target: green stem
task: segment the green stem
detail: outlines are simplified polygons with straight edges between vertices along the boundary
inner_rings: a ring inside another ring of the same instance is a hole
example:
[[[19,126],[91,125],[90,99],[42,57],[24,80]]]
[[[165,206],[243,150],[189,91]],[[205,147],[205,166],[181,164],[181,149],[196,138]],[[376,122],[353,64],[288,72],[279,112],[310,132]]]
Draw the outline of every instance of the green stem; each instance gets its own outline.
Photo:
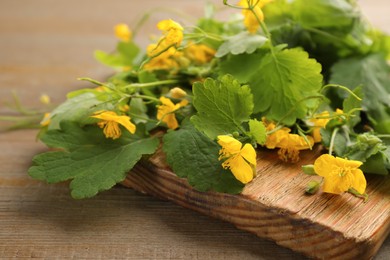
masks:
[[[137,95],[131,95],[128,97],[133,98],[140,98],[144,100],[148,100],[153,101],[159,103],[160,103],[160,100],[156,98],[150,96],[135,94]]]
[[[32,118],[36,118],[38,119],[42,117],[42,115],[32,115],[30,116],[25,116],[21,117],[15,116],[0,116],[0,121],[19,122],[22,121],[22,120]]]
[[[323,87],[320,92],[322,92],[327,88],[333,87],[342,89],[346,91],[351,95],[357,99],[357,100],[361,101],[362,99],[353,92],[353,91],[346,87],[341,85],[335,84],[328,84],[324,86]]]
[[[194,27],[194,29],[195,29],[201,32],[202,33],[190,33],[186,34],[186,37],[189,38],[198,38],[202,37],[210,39],[217,41],[223,41],[224,39],[220,36],[216,34],[211,34],[198,27]]]
[[[142,70],[145,65],[151,60],[156,57],[157,57],[163,53],[168,50],[172,47],[176,46],[176,44],[172,44],[168,46],[156,54],[152,56],[149,57],[142,62],[138,70],[138,71]],[[155,49],[158,47],[165,37],[159,41]]]
[[[157,123],[160,121],[152,119],[145,117],[137,115],[132,113],[128,113],[130,117],[131,116],[132,118],[136,118],[151,122]]]
[[[335,128],[332,133],[330,144],[329,149],[329,155],[332,155],[333,151],[334,144],[335,140],[335,138],[339,130],[339,128]]]
[[[390,134],[382,134],[380,135],[375,135],[379,138],[390,138]]]
[[[177,84],[181,82],[181,81],[173,79],[169,79],[171,80],[165,80],[153,82],[145,83],[138,83],[130,84],[124,87],[124,89],[135,88],[145,88],[158,86],[163,85],[168,85]]]

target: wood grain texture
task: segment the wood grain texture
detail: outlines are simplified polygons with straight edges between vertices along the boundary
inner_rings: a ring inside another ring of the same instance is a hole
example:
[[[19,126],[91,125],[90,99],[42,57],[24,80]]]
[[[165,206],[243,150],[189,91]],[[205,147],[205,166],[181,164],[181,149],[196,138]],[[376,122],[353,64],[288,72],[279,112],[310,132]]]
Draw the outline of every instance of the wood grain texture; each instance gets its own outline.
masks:
[[[67,184],[51,185],[32,180],[26,173],[33,156],[47,149],[35,140],[36,130],[24,130],[0,134],[0,258],[79,259],[305,259],[305,257],[252,234],[236,229],[233,225],[207,217],[167,201],[157,199],[120,186],[89,200],[77,201],[70,198]],[[26,106],[38,106],[40,93],[50,94],[54,103],[62,102],[69,91],[88,86],[84,83],[76,81],[77,77],[87,76],[102,80],[113,72],[94,61],[92,54],[95,49],[112,50],[116,41],[112,33],[112,26],[119,22],[133,23],[138,15],[148,9],[163,5],[177,8],[194,16],[201,16],[204,1],[184,0],[130,0],[105,1],[101,0],[65,1],[37,0],[1,0],[0,8],[0,113],[13,114],[3,103],[11,99],[11,91],[16,91]],[[387,0],[361,1],[373,23],[390,32],[389,6]],[[139,37],[142,44],[147,42],[149,34],[155,31],[154,25],[157,20],[167,17],[166,13],[157,13],[145,28],[145,33]],[[386,239],[375,259],[380,260],[388,259],[390,254],[390,239]],[[219,4],[219,0],[211,1]]]
[[[177,177],[164,162],[164,155],[160,152],[153,156],[150,163],[145,162],[134,169],[123,184],[139,191],[172,201],[182,206],[231,223],[241,229],[249,231],[261,237],[271,239],[280,245],[284,246],[311,257],[321,259],[371,259],[380,247],[390,230],[390,181],[385,177],[370,178],[367,189],[370,199],[366,202],[349,194],[338,196],[322,193],[311,196],[305,195],[304,190],[311,177],[303,174],[299,165],[313,163],[320,151],[318,146],[315,153],[309,152],[303,153],[299,164],[287,164],[279,161],[275,152],[269,151],[262,151],[257,161],[257,177],[247,185],[241,195],[233,195],[210,192],[199,192],[191,188],[185,180]]]

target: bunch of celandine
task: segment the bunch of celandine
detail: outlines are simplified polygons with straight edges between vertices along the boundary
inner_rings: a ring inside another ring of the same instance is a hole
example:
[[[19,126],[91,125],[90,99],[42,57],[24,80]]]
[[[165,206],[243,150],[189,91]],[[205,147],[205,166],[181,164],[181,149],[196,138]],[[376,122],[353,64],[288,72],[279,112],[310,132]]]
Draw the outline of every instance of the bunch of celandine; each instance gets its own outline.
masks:
[[[296,163],[299,159],[299,151],[312,148],[315,143],[322,142],[330,150],[329,154],[320,156],[312,166],[304,170],[324,177],[323,191],[334,193],[350,191],[358,195],[365,192],[366,182],[362,171],[358,169],[362,161],[345,159],[331,155],[335,152],[338,156],[353,158],[353,151],[360,152],[360,146],[376,144],[376,151],[365,155],[366,159],[383,151],[382,143],[371,136],[358,135],[348,151],[342,151],[337,141],[353,132],[361,105],[358,91],[352,92],[342,105],[343,110],[317,112],[324,100],[322,93],[323,80],[320,64],[300,48],[288,48],[284,45],[276,45],[264,21],[263,8],[279,5],[285,1],[244,1],[233,7],[242,9],[243,26],[235,21],[225,24],[210,17],[200,19],[195,29],[186,32],[180,24],[171,20],[163,20],[156,25],[163,33],[162,37],[147,47],[145,56],[132,40],[132,34],[126,24],[116,26],[116,35],[121,39],[114,54],[97,51],[95,56],[105,64],[123,69],[105,83],[87,79],[100,86],[94,89],[86,89],[70,93],[66,102],[57,108],[45,119],[41,139],[48,145],[62,150],[39,155],[34,159],[35,165],[29,171],[33,177],[51,182],[56,182],[71,179],[72,196],[77,198],[90,197],[124,179],[127,173],[143,155],[154,153],[158,145],[158,138],[161,129],[170,129],[162,136],[163,150],[166,154],[168,163],[179,177],[185,177],[192,186],[201,191],[213,190],[222,192],[239,193],[245,184],[251,181],[256,175],[256,146],[262,146],[271,149],[278,148],[279,157],[284,161]],[[326,2],[318,0],[320,7],[325,9]],[[121,126],[128,130],[122,133]]]

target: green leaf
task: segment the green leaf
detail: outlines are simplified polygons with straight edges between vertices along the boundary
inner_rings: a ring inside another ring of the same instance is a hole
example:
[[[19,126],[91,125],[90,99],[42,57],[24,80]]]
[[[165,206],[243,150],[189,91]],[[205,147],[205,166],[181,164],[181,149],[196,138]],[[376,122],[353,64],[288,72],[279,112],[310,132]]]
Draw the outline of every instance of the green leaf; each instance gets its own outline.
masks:
[[[244,185],[234,178],[233,174],[229,171],[222,168],[221,163],[218,159],[220,147],[206,136],[197,130],[190,124],[185,123],[182,128],[177,131],[168,132],[163,139],[163,149],[166,154],[168,164],[170,165],[177,176],[188,179],[189,184],[199,191],[205,191],[212,190],[236,194],[241,192]]]
[[[255,119],[253,119],[249,121],[249,126],[250,132],[258,144],[263,145],[265,144],[267,135],[266,132],[266,128],[263,122],[259,121]]]
[[[378,153],[370,157],[365,161],[361,167],[360,167],[363,172],[367,173],[383,175],[388,175],[390,169],[389,164],[389,162],[390,158],[386,156],[386,154],[382,152],[378,152]]]
[[[334,27],[343,28],[347,30],[351,29],[355,19],[359,17],[359,13],[355,5],[350,2],[352,1],[344,0],[295,0],[293,3],[292,7],[295,12],[295,19],[305,27],[330,28]]]
[[[94,122],[95,120],[89,117],[95,112],[101,110],[113,110],[113,105],[107,100],[112,100],[113,98],[112,94],[104,92],[100,92],[96,93],[92,92],[86,92],[79,95],[73,97],[67,100],[56,108],[51,112],[51,122],[48,129],[58,129],[62,121],[76,121],[82,124],[86,124]]]
[[[139,47],[133,42],[119,42],[116,47],[117,52],[110,54],[100,50],[95,51],[94,55],[96,60],[100,61],[103,64],[114,68],[121,67],[132,66],[140,51]]]
[[[224,56],[230,53],[236,55],[245,53],[250,54],[254,52],[259,48],[263,46],[269,39],[265,37],[260,35],[254,34],[250,34],[247,30],[236,35],[228,37],[228,39],[220,46],[215,55],[215,56],[219,58]]]
[[[390,121],[390,67],[382,55],[378,54],[373,54],[362,58],[351,58],[342,60],[333,66],[330,82],[335,84],[339,84],[347,87],[353,89],[358,86],[362,86],[364,98],[362,107],[367,111],[369,116],[373,119],[374,123],[380,123]],[[384,133],[390,133],[390,129],[384,131]],[[342,97],[345,92],[339,92]]]
[[[94,56],[96,60],[107,66],[116,68],[117,67],[122,67],[127,66],[129,65],[126,60],[122,55],[115,53],[117,54],[109,54],[105,52],[100,50],[96,50],[94,53]]]
[[[249,121],[251,115],[253,110],[253,97],[248,86],[242,86],[230,75],[224,75],[220,80],[216,80],[209,78],[202,83],[198,82],[193,85],[193,104],[198,113],[192,117],[191,120],[198,130],[203,132],[212,139],[215,139],[218,135],[227,134],[235,132],[242,132],[242,123]]]
[[[126,62],[128,66],[133,64],[133,60],[137,57],[140,51],[139,47],[133,42],[119,42],[117,46],[117,50],[119,54],[123,57]]]
[[[141,123],[147,123],[149,117],[147,113],[147,108],[144,102],[141,98],[132,98],[129,106],[130,108],[129,113],[132,119],[136,124]]]
[[[223,58],[219,64],[219,75],[223,75],[228,74],[232,75],[235,78],[241,83],[248,83],[251,78],[253,74],[257,73],[256,67],[257,68],[260,66],[261,60],[264,55],[261,52],[257,51],[255,53],[249,54],[233,55],[229,55]]]
[[[33,161],[34,165],[29,169],[29,173],[33,178],[46,181],[49,183],[55,183],[68,180],[72,180],[70,184],[71,192],[72,197],[78,199],[91,197],[102,191],[109,189],[118,183],[124,180],[127,174],[140,159],[142,155],[154,153],[159,143],[157,138],[153,138],[141,139],[124,131],[122,137],[116,140],[107,139],[103,136],[102,131],[96,131],[97,126],[91,126],[80,129],[77,124],[66,122],[61,124],[61,130],[48,130],[46,141],[50,144],[65,148],[65,150],[44,153],[34,157]]]
[[[308,98],[312,96],[319,96],[319,91],[322,85],[321,65],[314,60],[309,58],[308,53],[298,49],[287,49],[274,53],[269,53],[262,59],[259,67],[253,75],[250,84],[254,98],[254,112],[266,115],[268,119],[280,122],[289,125],[294,124],[297,118],[303,118],[306,114],[308,109],[316,105],[318,100]]]

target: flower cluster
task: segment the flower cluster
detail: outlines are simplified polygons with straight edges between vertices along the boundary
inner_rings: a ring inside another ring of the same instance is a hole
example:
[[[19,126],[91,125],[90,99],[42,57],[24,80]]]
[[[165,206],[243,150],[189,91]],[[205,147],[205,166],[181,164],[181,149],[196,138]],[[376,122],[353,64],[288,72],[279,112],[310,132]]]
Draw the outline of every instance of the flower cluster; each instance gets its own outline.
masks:
[[[95,87],[69,93],[66,103],[46,114],[41,122],[41,136],[51,135],[41,140],[71,138],[72,147],[59,143],[70,159],[79,157],[71,154],[78,150],[89,151],[83,158],[85,167],[96,164],[96,172],[104,168],[106,179],[121,181],[116,172],[128,172],[143,155],[151,155],[160,147],[165,154],[167,163],[179,177],[185,177],[196,189],[238,193],[258,175],[257,168],[261,166],[264,149],[274,150],[282,164],[299,164],[300,158],[312,153],[317,153],[313,163],[302,167],[305,173],[321,176],[321,182],[311,182],[309,192],[322,189],[325,193],[340,194],[347,192],[364,197],[367,185],[364,173],[388,174],[390,162],[388,141],[384,140],[390,133],[388,118],[389,104],[387,82],[383,75],[387,75],[389,69],[385,56],[390,54],[385,43],[390,39],[373,32],[361,17],[349,16],[350,10],[354,10],[355,1],[341,0],[342,4],[330,8],[326,1],[317,1],[315,6],[309,1],[238,0],[233,4],[223,1],[224,5],[238,9],[239,13],[228,21],[220,21],[214,18],[211,7],[207,16],[190,26],[171,19],[160,20],[156,25],[159,35],[143,50],[136,42],[136,35],[126,23],[114,26],[114,34],[120,40],[114,52],[95,51],[95,57],[101,62],[116,69],[117,73],[104,82],[86,78]],[[32,171],[39,178],[53,174],[44,159],[54,165],[50,154],[42,157]],[[82,162],[78,161],[66,169],[64,179],[74,176],[84,178],[85,171],[78,169]],[[96,192],[109,185],[100,178],[92,178],[85,190]],[[100,160],[110,154],[112,170]],[[369,71],[369,77],[355,77],[362,73],[361,67]],[[362,101],[363,94],[377,100]],[[42,103],[50,105],[50,100],[43,96]],[[381,38],[380,43],[374,44],[376,37]],[[75,189],[83,189],[82,185],[74,185]],[[343,23],[336,23],[341,15]],[[75,149],[79,142],[83,149]],[[375,85],[375,93],[369,88]],[[84,140],[91,136],[91,142]],[[73,133],[60,136],[68,131]]]

